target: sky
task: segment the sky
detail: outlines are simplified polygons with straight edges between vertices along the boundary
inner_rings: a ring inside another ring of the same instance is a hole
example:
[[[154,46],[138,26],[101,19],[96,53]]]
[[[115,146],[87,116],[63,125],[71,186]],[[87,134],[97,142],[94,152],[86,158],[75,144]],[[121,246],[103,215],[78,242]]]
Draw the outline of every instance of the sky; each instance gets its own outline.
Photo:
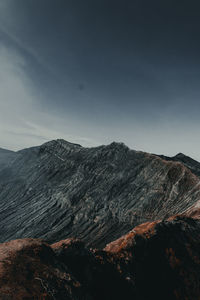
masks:
[[[46,0],[0,0],[0,147],[15,150],[41,144],[52,139],[60,138],[89,147],[111,143],[112,141],[123,142],[132,149],[171,156],[182,152],[200,161],[200,141],[199,137],[200,121],[200,1],[170,0]]]

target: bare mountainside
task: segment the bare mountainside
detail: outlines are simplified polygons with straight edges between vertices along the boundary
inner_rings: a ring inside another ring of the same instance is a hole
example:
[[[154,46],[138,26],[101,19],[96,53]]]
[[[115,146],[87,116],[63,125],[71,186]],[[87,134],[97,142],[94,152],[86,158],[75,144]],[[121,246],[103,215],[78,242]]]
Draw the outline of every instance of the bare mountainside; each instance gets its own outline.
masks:
[[[1,170],[12,162],[13,158],[14,160],[16,156],[16,153],[12,151],[0,148],[0,170]]]
[[[54,140],[41,146],[10,153],[3,162],[0,167],[0,242],[18,238],[42,238],[51,243],[69,237],[76,237],[82,239],[88,246],[103,247],[108,243],[126,233],[135,226],[144,222],[160,219],[185,212],[200,199],[200,179],[191,170],[182,163],[180,159],[165,159],[152,154],[131,150],[122,143],[113,143],[107,146],[102,146],[94,148],[86,148],[61,140]],[[0,158],[3,155],[0,150]]]
[[[200,221],[178,216],[166,220],[147,223],[138,226],[126,235],[108,245],[104,250],[99,250],[85,247],[84,243],[76,239],[67,239],[51,245],[37,239],[20,239],[0,244],[0,299],[20,300],[24,299],[69,300],[114,300],[145,300],[150,299],[161,300],[196,300],[200,298]]]

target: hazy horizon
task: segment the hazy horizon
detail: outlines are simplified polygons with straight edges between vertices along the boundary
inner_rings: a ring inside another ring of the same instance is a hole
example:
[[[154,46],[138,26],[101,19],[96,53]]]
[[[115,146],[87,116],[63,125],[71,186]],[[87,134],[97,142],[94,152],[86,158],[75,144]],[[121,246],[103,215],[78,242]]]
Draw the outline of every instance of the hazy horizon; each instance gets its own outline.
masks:
[[[41,1],[27,0],[1,0],[0,5],[0,147],[12,150],[17,150],[41,144],[46,141],[59,138],[88,147],[111,143],[113,141],[122,142],[132,149],[153,153],[173,156],[180,152],[200,161],[198,132],[200,125],[199,113],[200,107],[200,5],[196,0],[189,1],[129,0],[121,1],[117,0],[85,1],[45,0]]]

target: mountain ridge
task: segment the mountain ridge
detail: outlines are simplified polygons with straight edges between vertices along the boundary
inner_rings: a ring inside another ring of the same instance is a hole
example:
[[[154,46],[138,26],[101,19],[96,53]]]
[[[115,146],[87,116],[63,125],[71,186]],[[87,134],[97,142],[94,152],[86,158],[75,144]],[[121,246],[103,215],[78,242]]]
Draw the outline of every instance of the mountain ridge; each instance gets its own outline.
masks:
[[[0,299],[24,299],[81,300],[85,299],[90,300],[114,299],[139,300],[151,299],[160,300],[181,300],[186,299],[195,300],[200,298],[200,288],[199,284],[200,276],[200,221],[180,216],[176,216],[168,219],[144,224],[138,226],[117,241],[108,244],[104,250],[88,249],[82,241],[73,238],[63,240],[53,244],[49,244],[39,239],[19,239],[0,244]]]
[[[0,230],[1,242],[12,239],[29,237],[42,238],[50,242],[54,242],[72,236],[83,239],[88,246],[103,247],[108,243],[126,233],[135,226],[144,222],[167,217],[171,215],[184,212],[197,202],[200,198],[199,178],[180,162],[167,160],[156,155],[130,149],[122,143],[114,142],[108,145],[103,145],[98,147],[88,148],[59,139],[48,142],[40,146],[24,149],[15,153],[15,159],[9,161],[8,165],[0,170]]]
[[[189,168],[192,172],[193,173],[199,177],[200,177],[200,163],[196,160],[182,153],[179,153],[172,157],[170,157],[162,155],[157,155],[160,157],[168,161],[178,161],[185,165],[188,169]]]

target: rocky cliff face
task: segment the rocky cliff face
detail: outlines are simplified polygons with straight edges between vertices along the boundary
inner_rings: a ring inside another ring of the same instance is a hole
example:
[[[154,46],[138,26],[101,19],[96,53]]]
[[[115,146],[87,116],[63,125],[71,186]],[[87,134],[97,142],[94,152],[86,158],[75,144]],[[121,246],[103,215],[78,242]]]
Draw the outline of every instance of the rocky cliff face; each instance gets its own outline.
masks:
[[[81,241],[74,239],[69,239],[50,245],[40,240],[28,239],[11,241],[0,245],[0,299],[19,300],[27,299],[82,300],[108,300],[112,299],[139,300],[153,299],[158,300],[195,300],[200,298],[200,221],[184,217],[177,216],[164,221],[158,221],[140,225],[118,240],[106,246],[105,250],[87,249]]]
[[[11,239],[31,237],[36,238],[42,238],[51,243],[69,237],[81,238],[88,246],[103,247],[108,243],[126,233],[138,224],[145,222],[168,217],[168,216],[186,211],[200,199],[200,179],[180,162],[167,160],[147,153],[131,150],[122,143],[113,143],[107,146],[102,146],[94,148],[84,148],[79,145],[69,143],[63,140],[55,140],[41,146],[23,150],[13,154],[11,158],[4,161],[4,165],[0,165],[0,241],[3,242]]]

